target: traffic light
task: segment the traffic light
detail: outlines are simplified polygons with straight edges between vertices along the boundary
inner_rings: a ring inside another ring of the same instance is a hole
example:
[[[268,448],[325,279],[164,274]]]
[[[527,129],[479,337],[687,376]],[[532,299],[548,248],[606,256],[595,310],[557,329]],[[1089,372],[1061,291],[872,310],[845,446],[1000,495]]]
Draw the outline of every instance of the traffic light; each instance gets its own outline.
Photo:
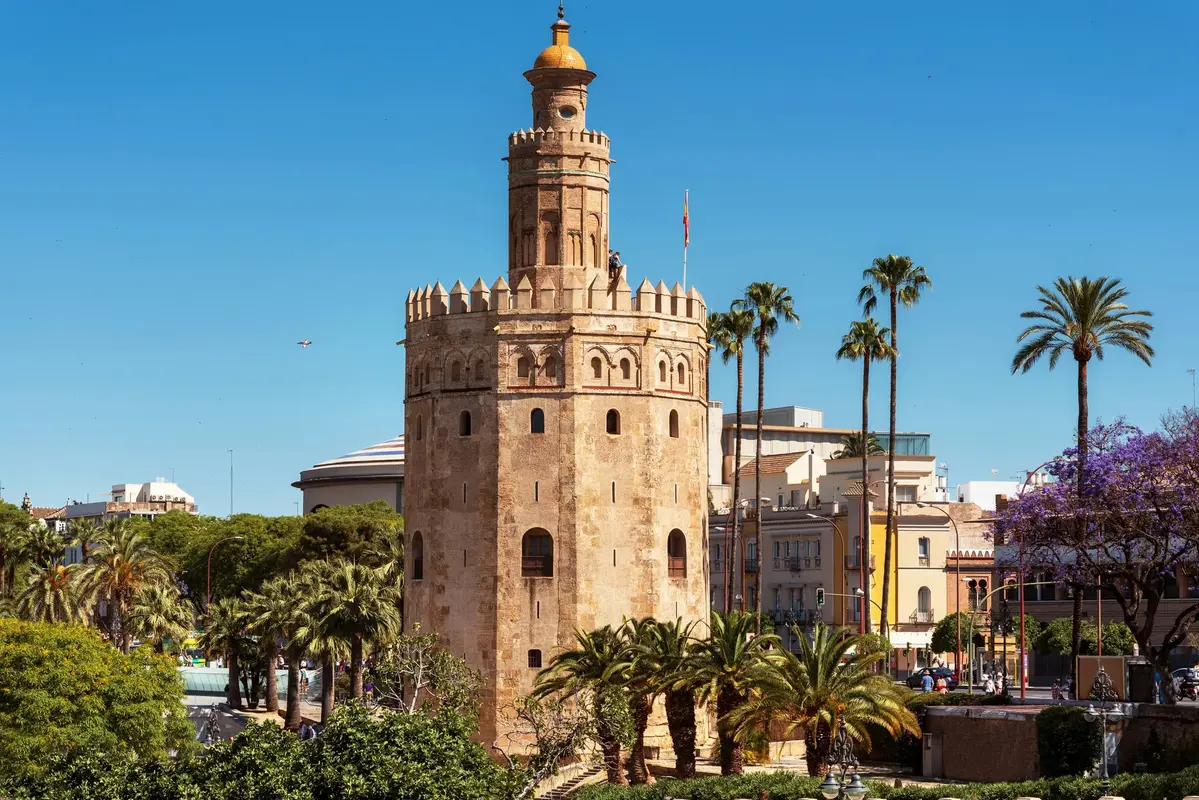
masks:
[[[825,591],[823,587],[818,587],[816,590],[816,597],[817,607],[822,606],[825,602]]]

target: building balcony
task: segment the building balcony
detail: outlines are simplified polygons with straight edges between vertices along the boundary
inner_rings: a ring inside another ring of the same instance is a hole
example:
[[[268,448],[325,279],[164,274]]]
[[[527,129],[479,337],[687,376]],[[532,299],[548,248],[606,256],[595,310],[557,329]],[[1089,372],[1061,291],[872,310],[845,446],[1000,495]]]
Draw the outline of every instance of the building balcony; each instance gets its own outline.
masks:
[[[744,571],[747,573],[757,573],[758,569],[759,563],[757,558],[746,558],[744,565]]]
[[[522,577],[553,577],[552,557],[546,555],[522,556]]]
[[[909,618],[911,624],[932,624],[935,620],[935,613],[932,609],[924,611],[919,610],[913,611]]]
[[[775,609],[768,612],[777,625],[799,625],[806,624],[809,620],[809,613],[807,609]]]
[[[845,568],[848,570],[859,570],[862,566],[861,558],[859,554],[852,554],[845,556]],[[869,569],[873,572],[876,567],[876,557],[873,553],[869,559]]]

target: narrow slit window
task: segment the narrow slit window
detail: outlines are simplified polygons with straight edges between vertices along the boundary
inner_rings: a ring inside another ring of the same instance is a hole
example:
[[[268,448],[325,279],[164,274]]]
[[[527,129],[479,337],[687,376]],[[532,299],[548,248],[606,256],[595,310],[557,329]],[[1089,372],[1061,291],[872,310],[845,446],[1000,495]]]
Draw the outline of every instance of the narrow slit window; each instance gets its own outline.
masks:
[[[620,366],[622,379],[627,381],[631,379],[631,362],[626,357],[620,360]]]
[[[535,408],[531,411],[530,418],[530,429],[532,434],[541,434],[545,432],[545,415],[543,410],[539,408]]]
[[[619,412],[615,409],[611,409],[607,412],[606,419],[606,430],[608,434],[617,435],[621,434],[621,424]]]
[[[470,411],[461,411],[459,418],[459,436],[464,437],[468,437],[472,435],[472,421]]]
[[[677,410],[671,410],[669,414],[669,419],[668,423],[669,431],[669,436],[672,438],[679,438],[679,416]]]

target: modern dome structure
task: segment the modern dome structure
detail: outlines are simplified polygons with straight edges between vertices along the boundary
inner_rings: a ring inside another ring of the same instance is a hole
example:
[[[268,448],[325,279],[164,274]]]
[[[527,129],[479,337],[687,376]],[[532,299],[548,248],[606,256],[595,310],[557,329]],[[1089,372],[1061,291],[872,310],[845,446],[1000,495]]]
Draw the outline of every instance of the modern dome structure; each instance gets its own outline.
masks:
[[[403,512],[404,456],[404,436],[400,435],[380,443],[317,464],[301,472],[300,479],[292,484],[303,492],[302,507],[305,514],[325,507],[366,503],[382,499],[399,512]]]

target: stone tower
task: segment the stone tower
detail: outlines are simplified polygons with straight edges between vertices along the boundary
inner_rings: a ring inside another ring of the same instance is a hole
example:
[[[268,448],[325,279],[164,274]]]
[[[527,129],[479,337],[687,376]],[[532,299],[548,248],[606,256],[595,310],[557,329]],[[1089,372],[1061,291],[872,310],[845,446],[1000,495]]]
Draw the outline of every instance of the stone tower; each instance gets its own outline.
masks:
[[[504,732],[504,709],[532,687],[537,671],[580,630],[619,623],[626,617],[707,619],[708,609],[706,498],[706,308],[697,290],[643,280],[634,296],[624,274],[608,278],[609,138],[586,127],[587,90],[595,76],[569,42],[569,26],[559,13],[551,41],[525,76],[532,86],[533,126],[508,136],[508,279],[433,285],[409,292],[406,303],[406,630],[434,631],[485,677],[480,737],[489,742]]]

